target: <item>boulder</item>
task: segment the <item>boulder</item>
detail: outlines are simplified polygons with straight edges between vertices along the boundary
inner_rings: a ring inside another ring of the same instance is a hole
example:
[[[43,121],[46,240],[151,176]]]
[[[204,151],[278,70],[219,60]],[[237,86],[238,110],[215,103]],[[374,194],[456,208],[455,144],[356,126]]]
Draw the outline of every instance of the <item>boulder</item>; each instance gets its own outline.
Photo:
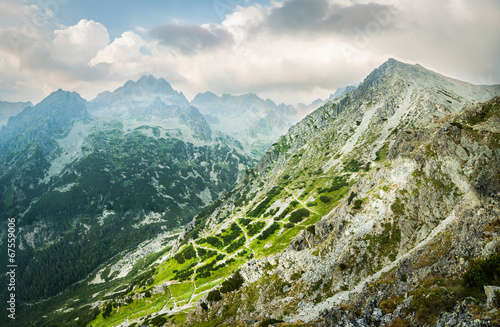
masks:
[[[490,307],[495,307],[496,305],[497,298],[496,297],[496,291],[500,291],[500,287],[494,286],[484,286],[484,288],[487,298],[487,306]]]

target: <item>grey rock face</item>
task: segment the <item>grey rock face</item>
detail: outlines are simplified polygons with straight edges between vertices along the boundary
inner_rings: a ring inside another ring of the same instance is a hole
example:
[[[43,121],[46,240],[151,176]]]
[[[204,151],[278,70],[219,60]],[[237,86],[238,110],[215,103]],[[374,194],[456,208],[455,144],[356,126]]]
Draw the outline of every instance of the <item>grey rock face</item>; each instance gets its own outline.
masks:
[[[497,298],[497,292],[500,292],[500,287],[494,286],[484,286],[484,288],[487,298],[487,306],[491,308],[491,307],[495,307],[500,299]]]

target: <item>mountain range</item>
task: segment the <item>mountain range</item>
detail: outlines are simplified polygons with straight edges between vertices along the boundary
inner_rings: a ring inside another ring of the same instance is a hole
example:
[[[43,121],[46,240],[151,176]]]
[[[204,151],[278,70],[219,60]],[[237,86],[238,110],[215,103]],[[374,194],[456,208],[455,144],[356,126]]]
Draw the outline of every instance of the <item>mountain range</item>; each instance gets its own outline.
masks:
[[[219,325],[342,326],[426,326],[491,325],[499,322],[494,293],[485,294],[483,286],[500,286],[496,271],[500,268],[500,174],[500,85],[477,86],[443,76],[418,65],[410,65],[391,59],[373,71],[358,87],[346,89],[310,113],[306,106],[277,105],[252,94],[240,96],[199,94],[190,103],[164,80],[148,76],[87,102],[74,93],[58,91],[36,106],[25,109],[0,130],[0,164],[5,172],[0,176],[1,212],[20,218],[22,253],[19,295],[32,305],[24,307],[21,324],[41,326],[215,326]]]

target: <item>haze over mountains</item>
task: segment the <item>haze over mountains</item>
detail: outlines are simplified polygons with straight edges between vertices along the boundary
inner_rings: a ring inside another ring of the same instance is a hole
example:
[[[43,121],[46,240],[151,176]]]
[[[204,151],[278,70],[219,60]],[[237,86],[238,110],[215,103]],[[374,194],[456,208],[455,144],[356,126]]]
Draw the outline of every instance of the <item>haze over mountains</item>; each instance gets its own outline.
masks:
[[[51,298],[32,307],[31,324],[53,326],[205,325],[262,323],[313,324],[320,326],[436,325],[449,323],[452,313],[460,320],[472,323],[472,311],[487,324],[487,308],[482,285],[461,283],[475,263],[499,252],[500,133],[500,86],[478,86],[448,78],[417,65],[409,65],[390,59],[371,73],[358,87],[341,89],[317,110],[312,109],[324,101],[296,107],[276,104],[252,94],[237,96],[200,93],[190,102],[164,80],[146,76],[88,102],[74,93],[57,91],[36,106],[25,109],[0,130],[0,212],[19,219],[20,273],[19,297],[28,302]],[[484,283],[499,285],[499,279],[485,271]],[[492,259],[485,264],[500,264]]]
[[[233,187],[242,173],[253,165],[275,139],[301,117],[291,106],[289,112],[276,113],[277,121],[266,121],[267,129],[265,133],[259,132],[258,125],[278,107],[269,100],[265,101],[254,95],[235,97],[225,94],[221,103],[203,102],[198,96],[196,104],[203,108],[204,114],[189,103],[181,92],[175,91],[166,80],[144,75],[139,81],[129,81],[113,92],[104,92],[89,102],[74,92],[56,91],[35,106],[30,103],[1,103],[2,117],[9,120],[0,130],[0,211],[3,217],[15,217],[19,222],[19,296],[26,302],[40,300],[54,295],[84,278],[97,267],[121,252],[160,235],[169,237],[191,220],[194,215]],[[206,111],[209,106],[214,111]]]
[[[7,124],[8,118],[16,115],[20,112],[25,108],[33,105],[32,104],[31,102],[21,102],[13,103],[4,101],[0,101],[0,127]]]

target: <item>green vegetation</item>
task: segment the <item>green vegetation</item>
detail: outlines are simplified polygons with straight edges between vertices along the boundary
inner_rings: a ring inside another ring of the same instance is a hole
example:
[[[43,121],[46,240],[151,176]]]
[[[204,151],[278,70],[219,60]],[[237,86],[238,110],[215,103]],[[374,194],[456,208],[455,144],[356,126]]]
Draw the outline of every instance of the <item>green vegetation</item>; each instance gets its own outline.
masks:
[[[199,247],[196,249],[201,261],[204,261],[216,255],[217,255],[217,251],[211,250],[207,250],[203,248]]]
[[[393,262],[396,258],[397,251],[400,241],[401,243],[401,231],[395,224],[389,223],[384,223],[382,233],[377,235],[370,235],[366,237],[369,243],[368,249],[373,253],[379,253],[385,256],[388,256]]]
[[[247,234],[250,238],[251,237],[259,233],[266,225],[267,224],[263,221],[257,221],[247,226]]]
[[[481,106],[479,111],[472,113],[466,117],[466,122],[471,125],[476,125],[485,121],[492,117],[493,115],[500,116],[500,102],[497,97]]]
[[[281,320],[269,318],[264,320],[258,324],[258,327],[268,327],[269,325],[276,324],[283,322],[283,320]]]
[[[262,234],[258,236],[259,241],[260,240],[264,240],[267,239],[270,235],[274,234],[274,232],[280,228],[280,224],[276,222],[274,222],[271,226],[262,232]]]
[[[299,202],[295,200],[293,201],[292,201],[288,207],[280,214],[279,219],[281,219],[285,218],[287,214],[291,212],[299,203]]]
[[[249,225],[252,221],[251,219],[246,218],[242,218],[238,220],[241,225],[245,226]]]
[[[358,199],[354,201],[353,205],[353,209],[356,210],[360,209],[363,202],[363,200],[362,199]]]
[[[232,243],[225,249],[227,253],[233,253],[244,245],[246,241],[246,238],[243,236],[237,240]]]
[[[222,283],[220,290],[221,293],[228,293],[237,290],[244,284],[244,280],[239,271],[238,269],[232,276]]]
[[[327,202],[328,204],[331,200],[331,198],[327,196],[321,195],[320,197],[320,201],[321,201],[326,204]]]
[[[305,208],[300,208],[302,209],[297,209],[296,211],[292,212],[290,216],[289,221],[293,223],[297,223],[303,220],[303,218],[308,217],[310,214],[309,210]]]
[[[254,209],[247,212],[247,216],[252,217],[260,217],[268,208],[275,197],[280,194],[283,189],[283,188],[279,186],[275,186],[270,190],[265,199],[258,204]]]
[[[405,207],[403,201],[398,197],[397,196],[394,202],[391,206],[391,209],[393,213],[397,216],[399,216],[403,215],[405,211]]]
[[[357,172],[359,171],[361,166],[362,166],[362,163],[354,159],[349,160],[351,161],[347,161],[343,163],[344,169],[346,171],[353,172]]]
[[[378,162],[382,162],[386,160],[387,159],[388,151],[388,145],[386,142],[380,150],[376,152],[376,156],[375,161]]]
[[[421,282],[423,286],[410,293],[414,297],[408,311],[415,313],[415,320],[420,325],[434,325],[439,313],[445,311],[450,312],[455,306],[459,302],[468,297],[473,297],[478,300],[485,300],[484,290],[481,288],[464,288],[459,279],[453,278],[429,277]]]
[[[357,195],[357,193],[355,192],[351,192],[348,198],[348,205],[350,205],[352,201]]]
[[[249,163],[247,158],[225,145],[198,147],[174,138],[156,138],[147,136],[140,130],[126,133],[121,130],[121,126],[106,126],[95,130],[86,139],[84,149],[85,156],[72,163],[58,176],[53,177],[49,184],[40,183],[50,165],[46,149],[57,149],[57,144],[49,140],[42,148],[34,144],[27,146],[22,155],[32,168],[24,170],[18,168],[3,172],[0,182],[0,212],[11,217],[25,216],[19,224],[25,232],[31,232],[36,226],[43,225],[42,232],[35,240],[34,247],[19,252],[15,260],[19,263],[17,293],[26,303],[53,296],[87,276],[104,262],[121,252],[134,248],[143,241],[153,238],[162,230],[173,230],[189,222],[195,214],[203,208],[204,203],[196,194],[207,187],[213,197],[233,186],[239,173],[238,165]],[[160,221],[149,224],[136,224],[153,212],[163,214]],[[208,159],[222,164],[214,168],[220,183],[211,182],[212,165],[204,166],[200,164]],[[42,241],[47,233],[43,230],[50,231],[53,238],[50,242]],[[104,279],[111,279],[113,271],[103,275]],[[202,226],[196,226],[196,230],[189,234],[191,238]],[[0,156],[0,165],[4,161],[5,157]],[[62,193],[56,189],[68,189]],[[182,208],[177,204],[186,204]]]
[[[470,287],[482,287],[485,285],[500,285],[500,252],[491,254],[488,258],[483,260],[479,260],[472,265],[463,276],[463,281],[465,286]]]
[[[215,236],[210,236],[196,240],[195,244],[201,245],[207,243],[217,249],[221,250],[229,246],[230,244],[241,236],[243,232],[237,223],[233,222],[229,228],[224,230],[220,233]]]
[[[192,276],[194,272],[194,268],[197,264],[198,263],[194,262],[192,264],[185,268],[179,271],[175,270],[173,271],[175,274],[174,279],[180,282],[189,280],[191,276]]]
[[[207,296],[207,301],[212,302],[214,302],[222,300],[222,296],[219,290],[213,290],[209,292]]]
[[[189,282],[185,282],[183,283],[176,284],[172,284],[169,286],[170,292],[171,290],[172,295],[176,300],[178,302],[185,300],[188,300],[192,294],[194,290],[193,283]]]
[[[318,190],[318,194],[334,192],[339,190],[343,187],[348,186],[347,179],[351,176],[347,174],[340,176],[334,176],[331,180],[331,186],[330,186],[326,188],[319,188]]]

